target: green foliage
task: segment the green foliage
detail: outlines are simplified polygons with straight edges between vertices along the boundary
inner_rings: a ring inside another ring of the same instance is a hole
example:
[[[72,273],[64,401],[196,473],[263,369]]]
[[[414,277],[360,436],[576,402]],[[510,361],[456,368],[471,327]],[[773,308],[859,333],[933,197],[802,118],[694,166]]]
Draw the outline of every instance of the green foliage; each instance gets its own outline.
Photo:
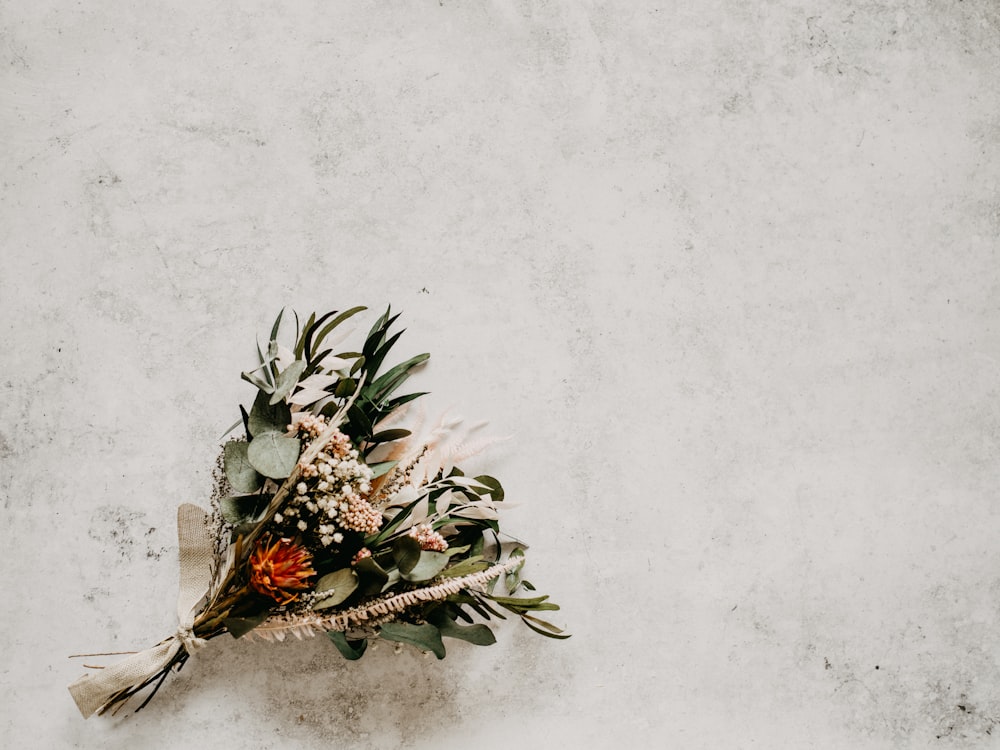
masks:
[[[441,640],[441,631],[431,623],[418,624],[420,625],[400,622],[387,622],[380,627],[379,635],[384,639],[411,645],[422,651],[434,653],[438,659],[443,659],[445,655],[445,647]]]
[[[300,449],[300,439],[288,437],[272,432],[266,432],[256,436],[249,445],[247,453],[248,460],[260,474],[273,479],[283,479],[291,473],[298,461]]]
[[[368,644],[367,639],[349,640],[343,632],[337,631],[328,631],[327,636],[345,658],[349,660],[357,660],[361,658],[365,652]]]
[[[287,397],[298,382],[300,377],[306,368],[306,364],[302,359],[297,359],[283,371],[278,374],[275,384],[274,390],[269,400],[269,405],[274,406]]]
[[[449,558],[446,554],[434,551],[422,550],[419,555],[417,561],[409,570],[405,570],[400,566],[401,577],[408,582],[426,582],[436,577],[445,567],[449,563]]]
[[[311,606],[313,610],[320,610],[329,608],[340,604],[352,595],[360,583],[358,577],[353,569],[348,568],[335,571],[320,578],[313,592],[324,597]]]
[[[247,454],[248,443],[240,441],[230,441],[224,445],[223,460],[224,468],[227,478],[234,489],[239,492],[250,493],[258,491],[263,485],[263,478],[249,461]]]
[[[496,641],[495,636],[488,626],[484,624],[476,624],[467,626],[459,625],[446,606],[438,606],[431,612],[428,618],[439,630],[442,637],[448,637],[463,640],[481,646],[493,645]]]
[[[266,510],[272,496],[268,494],[250,494],[224,497],[220,500],[220,511],[225,521],[237,527],[258,522]]]
[[[248,422],[248,428],[252,438],[269,432],[284,434],[291,421],[291,412],[289,406],[282,402],[272,404],[267,393],[259,392],[256,397],[250,412]]]
[[[269,615],[269,611],[265,610],[254,615],[239,617],[231,617],[223,619],[223,624],[233,638],[239,638],[252,630],[265,621]]]

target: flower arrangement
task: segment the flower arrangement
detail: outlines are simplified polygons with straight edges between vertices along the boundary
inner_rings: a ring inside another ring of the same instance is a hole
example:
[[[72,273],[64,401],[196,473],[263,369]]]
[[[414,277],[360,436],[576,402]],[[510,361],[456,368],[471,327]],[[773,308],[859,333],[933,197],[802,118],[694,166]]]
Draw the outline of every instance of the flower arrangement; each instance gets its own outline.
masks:
[[[211,515],[189,503],[178,508],[180,583],[177,632],[153,647],[79,678],[69,688],[84,717],[118,708],[145,690],[144,707],[170,674],[211,639],[223,634],[274,641],[324,633],[345,658],[356,661],[374,638],[410,645],[443,659],[447,637],[487,646],[496,640],[485,621],[516,614],[531,630],[556,639],[570,637],[536,613],[559,608],[544,596],[516,596],[535,587],[522,577],[524,546],[501,535],[498,510],[505,493],[499,481],[488,475],[469,477],[456,465],[492,442],[472,439],[459,420],[443,421],[422,436],[422,419],[408,429],[397,426],[412,402],[425,393],[395,394],[400,386],[430,355],[420,354],[383,371],[383,364],[402,332],[389,333],[398,317],[387,310],[372,326],[359,351],[334,352],[345,339],[340,326],[366,308],[357,307],[296,320],[292,346],[279,345],[283,311],[274,322],[266,351],[258,346],[259,366],[241,376],[258,389],[249,410],[241,406],[241,418],[226,435],[242,426],[244,435],[224,443]]]

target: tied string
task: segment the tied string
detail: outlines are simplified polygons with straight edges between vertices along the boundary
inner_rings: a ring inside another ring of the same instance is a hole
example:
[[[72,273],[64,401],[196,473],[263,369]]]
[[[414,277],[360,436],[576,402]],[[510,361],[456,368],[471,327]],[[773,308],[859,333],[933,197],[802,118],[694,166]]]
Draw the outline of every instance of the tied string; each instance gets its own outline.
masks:
[[[115,696],[145,682],[170,665],[182,650],[190,654],[204,646],[207,641],[194,635],[193,628],[198,606],[206,594],[211,583],[214,557],[213,545],[208,529],[207,514],[197,506],[185,503],[178,507],[178,530],[180,565],[180,581],[178,599],[178,615],[179,625],[176,633],[153,647],[132,655],[122,661],[91,674],[84,675],[69,686],[69,690],[84,718],[88,718],[105,707]]]

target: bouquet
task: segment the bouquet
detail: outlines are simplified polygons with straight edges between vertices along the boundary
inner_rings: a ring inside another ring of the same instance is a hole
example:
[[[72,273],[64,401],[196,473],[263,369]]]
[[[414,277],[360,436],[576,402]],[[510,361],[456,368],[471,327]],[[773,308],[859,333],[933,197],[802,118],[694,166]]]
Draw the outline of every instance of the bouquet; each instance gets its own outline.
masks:
[[[359,660],[373,638],[408,644],[443,659],[447,637],[487,646],[496,640],[485,621],[516,614],[531,630],[556,639],[569,637],[535,613],[559,608],[543,595],[516,595],[535,588],[522,577],[524,546],[500,533],[498,509],[505,496],[500,482],[488,475],[466,476],[457,465],[492,441],[474,439],[458,420],[443,420],[423,435],[421,418],[407,430],[398,425],[413,401],[426,393],[396,394],[399,388],[430,355],[420,354],[383,371],[383,365],[402,332],[389,333],[398,318],[387,309],[372,326],[359,351],[336,351],[344,342],[341,325],[366,308],[309,316],[304,326],[296,313],[294,338],[287,347],[278,342],[284,310],[274,322],[266,351],[258,345],[259,367],[241,375],[257,389],[254,400],[226,435],[242,427],[243,435],[224,443],[211,513],[189,503],[178,508],[180,575],[177,632],[154,646],[78,679],[68,688],[84,717],[116,709],[146,690],[145,706],[168,676],[211,639],[224,634],[272,641],[324,633],[346,659]]]

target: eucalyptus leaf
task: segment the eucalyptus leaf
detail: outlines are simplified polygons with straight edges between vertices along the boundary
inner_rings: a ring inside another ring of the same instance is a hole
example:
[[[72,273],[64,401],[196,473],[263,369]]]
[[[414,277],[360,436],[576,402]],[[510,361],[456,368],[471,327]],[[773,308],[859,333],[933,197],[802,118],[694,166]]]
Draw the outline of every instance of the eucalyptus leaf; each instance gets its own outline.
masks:
[[[270,494],[247,494],[249,495],[225,496],[220,501],[220,511],[225,521],[235,526],[257,522],[267,509],[272,497]]]
[[[320,578],[313,592],[318,595],[327,595],[311,606],[313,610],[321,610],[335,606],[346,600],[358,587],[358,576],[352,568],[346,568],[335,571]]]
[[[381,592],[384,585],[388,580],[388,573],[372,557],[368,557],[361,560],[356,564],[354,569],[360,579],[359,586],[362,596],[377,594]]]
[[[263,478],[250,463],[247,456],[248,448],[248,443],[240,441],[232,441],[225,444],[223,457],[226,476],[232,486],[237,492],[246,493],[256,492],[263,484]]]
[[[387,577],[385,582],[382,586],[380,593],[384,593],[400,582],[401,578],[400,571],[395,567],[387,570]]]
[[[298,461],[300,450],[300,440],[296,438],[290,438],[274,432],[266,432],[256,436],[249,445],[247,457],[249,461],[257,471],[267,477],[274,479],[283,479],[291,473]]]
[[[401,570],[402,578],[410,582],[422,582],[430,580],[439,574],[445,567],[448,563],[450,558],[445,554],[434,551],[425,550],[420,552],[418,560],[414,566],[408,571]]]
[[[274,392],[269,400],[269,406],[274,406],[286,398],[298,382],[299,378],[305,369],[306,364],[302,359],[297,359],[277,376]]]
[[[282,402],[271,404],[269,396],[262,391],[258,393],[250,412],[248,423],[248,428],[251,434],[255,438],[260,435],[270,432],[285,433],[291,421],[291,414],[289,406]]]
[[[417,564],[420,559],[422,550],[418,541],[414,538],[408,535],[402,535],[394,541],[392,549],[393,556],[399,569],[401,574],[405,576],[410,573]]]
[[[429,623],[417,625],[397,622],[389,622],[382,625],[380,629],[380,636],[384,639],[411,645],[422,651],[430,651],[439,659],[443,659],[445,655],[445,647],[441,640],[441,633],[437,627]]]
[[[327,635],[345,659],[352,660],[360,659],[364,654],[368,644],[367,639],[353,640],[349,640],[343,632],[337,631],[328,631]]]
[[[476,624],[468,626],[459,625],[444,612],[444,608],[440,608],[433,614],[432,621],[439,629],[441,636],[463,640],[481,646],[493,645],[496,639],[491,629],[484,624]]]

